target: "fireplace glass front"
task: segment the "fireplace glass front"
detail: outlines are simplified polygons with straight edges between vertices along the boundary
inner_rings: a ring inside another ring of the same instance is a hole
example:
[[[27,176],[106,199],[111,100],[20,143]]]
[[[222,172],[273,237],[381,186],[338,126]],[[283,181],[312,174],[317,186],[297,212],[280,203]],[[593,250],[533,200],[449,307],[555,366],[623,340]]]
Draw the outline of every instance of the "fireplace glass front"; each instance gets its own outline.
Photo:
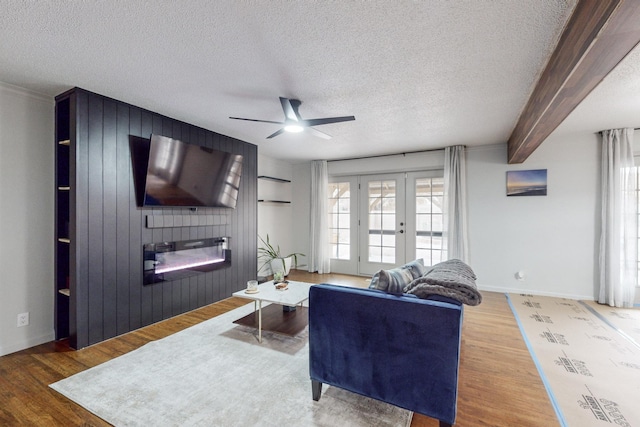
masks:
[[[228,248],[229,237],[214,238],[172,242],[150,243],[144,245],[144,252],[143,281],[144,285],[148,285],[161,282],[178,280],[199,274],[231,266],[231,252]]]

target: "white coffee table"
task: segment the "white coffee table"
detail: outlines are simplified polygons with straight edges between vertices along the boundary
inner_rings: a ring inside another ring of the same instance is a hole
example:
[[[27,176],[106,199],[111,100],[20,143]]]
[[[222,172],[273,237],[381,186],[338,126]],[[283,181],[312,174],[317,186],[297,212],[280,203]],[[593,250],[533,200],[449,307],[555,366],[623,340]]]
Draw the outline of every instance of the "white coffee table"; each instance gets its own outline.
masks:
[[[277,290],[272,280],[258,285],[258,293],[249,293],[245,290],[234,292],[232,296],[254,300],[254,310],[258,312],[258,341],[262,342],[262,302],[279,304],[285,306],[295,306],[300,305],[309,298],[309,289],[313,284],[304,282],[290,281],[289,282],[286,290]]]

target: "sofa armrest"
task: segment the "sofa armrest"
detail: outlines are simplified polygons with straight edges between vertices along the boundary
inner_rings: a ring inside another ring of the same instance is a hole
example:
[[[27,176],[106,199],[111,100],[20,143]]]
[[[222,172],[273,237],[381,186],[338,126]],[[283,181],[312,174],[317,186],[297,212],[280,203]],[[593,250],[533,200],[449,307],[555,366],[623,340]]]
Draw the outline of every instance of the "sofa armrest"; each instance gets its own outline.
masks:
[[[458,371],[463,307],[458,304],[393,295],[369,290],[323,284],[314,286],[310,289],[309,320],[310,375],[313,381],[339,387],[453,424],[456,412]]]

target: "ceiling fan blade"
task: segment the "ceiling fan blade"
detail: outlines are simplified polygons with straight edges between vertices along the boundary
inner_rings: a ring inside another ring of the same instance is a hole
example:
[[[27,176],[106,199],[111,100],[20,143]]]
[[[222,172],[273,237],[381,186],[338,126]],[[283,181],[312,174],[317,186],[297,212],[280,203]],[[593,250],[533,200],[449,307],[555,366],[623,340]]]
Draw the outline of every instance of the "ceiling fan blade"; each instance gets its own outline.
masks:
[[[284,129],[282,128],[267,137],[266,139],[270,139],[279,135],[283,133],[284,131]]]
[[[257,122],[268,123],[279,124],[283,125],[285,123],[281,122],[273,121],[254,119],[244,118],[234,117],[230,117],[228,118],[233,119],[240,120]]]
[[[291,100],[287,98],[279,97],[283,110],[283,111],[287,120],[296,121],[296,122],[300,120],[299,116],[297,114],[297,108],[302,102],[295,100]],[[296,105],[295,110],[292,104]]]
[[[299,111],[299,106],[300,106],[302,102],[296,99],[290,99],[289,102],[298,121],[302,121],[303,120],[300,115],[298,109]]]
[[[309,132],[309,133],[321,138],[326,139],[330,139],[332,138],[331,135],[325,133],[311,127],[306,127],[305,130],[305,132]]]
[[[355,116],[343,116],[341,117],[323,118],[304,120],[305,124],[308,126],[316,126],[321,125],[355,120]]]

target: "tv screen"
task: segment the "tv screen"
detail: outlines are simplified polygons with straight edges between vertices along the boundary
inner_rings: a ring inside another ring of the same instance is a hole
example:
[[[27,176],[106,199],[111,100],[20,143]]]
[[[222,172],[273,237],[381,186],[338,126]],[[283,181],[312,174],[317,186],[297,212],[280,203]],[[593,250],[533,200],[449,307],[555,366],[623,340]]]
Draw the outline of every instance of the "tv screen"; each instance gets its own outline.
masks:
[[[243,156],[190,144],[174,139],[152,133],[150,143],[143,202],[143,206],[192,207],[220,207],[235,208],[237,201],[243,162]]]

